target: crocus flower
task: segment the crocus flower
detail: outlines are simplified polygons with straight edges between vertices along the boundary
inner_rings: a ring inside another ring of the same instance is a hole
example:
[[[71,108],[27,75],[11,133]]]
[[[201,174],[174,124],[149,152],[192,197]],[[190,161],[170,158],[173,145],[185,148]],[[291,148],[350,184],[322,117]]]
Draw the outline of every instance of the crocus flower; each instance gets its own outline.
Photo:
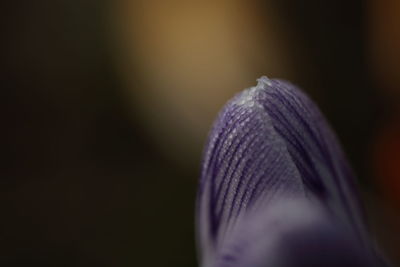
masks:
[[[317,107],[304,93],[288,82],[261,77],[256,86],[241,92],[226,105],[218,117],[210,134],[203,161],[197,201],[197,229],[200,266],[205,267],[257,267],[342,266],[387,266],[369,235],[356,189],[355,179],[335,136]]]

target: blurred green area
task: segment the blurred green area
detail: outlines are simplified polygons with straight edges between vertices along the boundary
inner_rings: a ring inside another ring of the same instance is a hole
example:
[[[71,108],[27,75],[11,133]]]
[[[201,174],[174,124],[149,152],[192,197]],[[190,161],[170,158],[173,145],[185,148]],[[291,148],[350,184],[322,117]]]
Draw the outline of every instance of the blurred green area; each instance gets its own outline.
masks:
[[[398,36],[395,30],[384,35],[379,29],[386,29],[385,24],[369,9],[385,11],[374,6],[376,1],[265,1],[136,1],[120,0],[114,1],[40,0],[36,1],[3,1],[0,5],[0,51],[2,126],[0,137],[3,155],[1,180],[0,265],[10,266],[196,266],[195,251],[194,208],[202,145],[213,119],[225,101],[235,93],[254,84],[256,78],[263,75],[288,79],[302,87],[316,100],[338,134],[360,178],[375,229],[390,254],[395,255],[400,250],[391,231],[399,220],[392,198],[385,199],[385,187],[397,188],[392,183],[400,173],[395,161],[387,166],[388,144],[398,144],[399,136],[381,134],[381,129],[397,128],[399,99],[396,67],[386,63],[385,58],[396,57],[378,40]],[[389,56],[380,56],[383,49]]]

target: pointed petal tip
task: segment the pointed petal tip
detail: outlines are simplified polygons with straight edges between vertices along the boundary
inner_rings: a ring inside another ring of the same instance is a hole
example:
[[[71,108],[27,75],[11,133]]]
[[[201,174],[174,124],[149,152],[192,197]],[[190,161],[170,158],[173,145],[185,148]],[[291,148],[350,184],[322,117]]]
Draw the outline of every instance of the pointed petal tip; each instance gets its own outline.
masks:
[[[211,266],[223,248],[225,237],[232,237],[232,229],[251,219],[255,224],[263,223],[261,219],[248,217],[248,210],[255,206],[261,213],[272,204],[271,199],[285,200],[293,196],[309,199],[320,202],[337,222],[350,228],[354,233],[354,242],[369,253],[370,239],[366,232],[361,209],[353,183],[354,178],[334,134],[316,105],[297,87],[286,81],[264,77],[257,79],[257,85],[239,93],[227,103],[220,113],[209,136],[209,141],[206,147],[198,198],[198,233],[201,256],[204,266]],[[273,227],[264,233],[254,232],[252,227],[248,227],[252,235],[268,238],[268,231],[274,231]],[[233,237],[232,244],[237,244],[240,240]],[[220,265],[222,266],[243,266],[234,264]],[[254,247],[254,251],[263,250],[262,245],[261,248]],[[226,261],[232,261],[233,257],[227,256]],[[243,256],[236,252],[237,257]],[[238,218],[245,218],[238,222]],[[304,242],[309,243],[307,237]]]

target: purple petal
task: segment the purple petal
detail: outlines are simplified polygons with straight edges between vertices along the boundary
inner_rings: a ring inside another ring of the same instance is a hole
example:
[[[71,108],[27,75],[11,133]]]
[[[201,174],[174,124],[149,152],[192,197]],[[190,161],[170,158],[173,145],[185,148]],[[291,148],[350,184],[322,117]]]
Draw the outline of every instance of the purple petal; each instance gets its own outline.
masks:
[[[310,99],[294,86],[286,82],[261,77],[258,81],[258,85],[239,94],[224,107],[212,129],[205,152],[198,197],[197,215],[199,247],[203,266],[226,266],[217,262],[225,258],[225,263],[241,261],[222,257],[224,249],[231,247],[237,242],[237,246],[244,246],[237,233],[245,225],[250,233],[268,243],[270,234],[275,228],[268,223],[277,215],[268,215],[267,209],[294,200],[307,203],[305,211],[317,214],[325,214],[321,217],[325,223],[327,217],[351,233],[351,244],[357,244],[363,252],[372,250],[354,184],[354,178],[336,138],[320,112]],[[260,245],[253,248],[250,253],[260,250],[266,253],[264,246]],[[323,207],[324,213],[312,210],[319,205]],[[263,230],[259,232],[254,230],[259,223]],[[293,230],[299,228],[294,219]],[[320,229],[326,229],[323,223]],[[234,264],[229,266],[247,266]]]
[[[264,207],[263,213],[257,212],[249,214],[230,234],[218,251],[213,266],[224,267],[299,267],[319,266],[328,267],[360,267],[379,266],[377,260],[372,253],[366,253],[367,251],[360,246],[353,232],[345,225],[339,222],[319,205],[303,199],[283,200]]]

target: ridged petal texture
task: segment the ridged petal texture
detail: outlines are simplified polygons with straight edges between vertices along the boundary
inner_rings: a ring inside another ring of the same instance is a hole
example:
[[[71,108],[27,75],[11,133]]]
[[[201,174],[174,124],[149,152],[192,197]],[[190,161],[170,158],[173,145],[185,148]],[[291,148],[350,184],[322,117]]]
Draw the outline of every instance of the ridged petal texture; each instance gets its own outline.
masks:
[[[219,115],[210,134],[204,155],[197,204],[197,221],[199,256],[202,267],[266,267],[313,266],[383,266],[367,233],[353,175],[335,136],[316,105],[296,87],[288,82],[261,77],[256,86],[245,90],[228,102]]]

